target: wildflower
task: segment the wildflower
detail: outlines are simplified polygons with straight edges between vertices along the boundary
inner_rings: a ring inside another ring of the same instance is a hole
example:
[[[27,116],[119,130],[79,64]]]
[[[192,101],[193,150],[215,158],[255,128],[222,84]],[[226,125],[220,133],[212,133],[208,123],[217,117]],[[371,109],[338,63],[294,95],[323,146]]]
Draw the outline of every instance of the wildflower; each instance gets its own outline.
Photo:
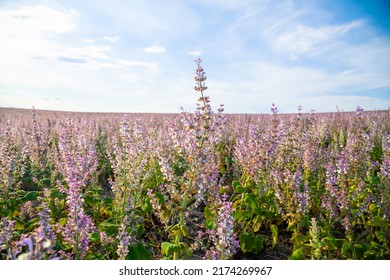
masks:
[[[32,217],[34,216],[34,209],[31,201],[27,201],[22,207],[20,215],[24,220],[28,220],[33,218]]]
[[[195,77],[196,84],[194,88],[197,91],[201,91],[201,92],[207,89],[206,85],[205,87],[205,82],[204,82],[207,78],[205,75],[205,73],[201,65],[202,61],[202,60],[199,56],[195,61],[197,64],[196,72]]]
[[[131,242],[131,239],[129,234],[126,229],[128,222],[129,224],[129,220],[128,216],[126,216],[119,229],[118,235],[117,238],[119,242],[118,248],[117,249],[117,253],[119,257],[120,260],[125,260],[126,257],[129,251],[128,248]]]
[[[210,239],[214,242],[214,247],[206,254],[206,258],[217,259],[217,258],[224,259],[228,259],[232,257],[237,251],[239,247],[239,243],[234,232],[234,219],[232,215],[233,210],[232,207],[232,202],[226,201],[226,197],[222,200],[222,204],[218,212],[218,216],[219,216],[216,230],[214,232],[213,230],[209,231]]]
[[[312,258],[315,259],[321,259],[322,254],[321,249],[322,251],[322,246],[320,238],[320,229],[317,224],[317,221],[315,217],[312,217],[311,219],[311,223],[309,231],[310,240],[310,244],[312,248]]]
[[[44,235],[44,233],[42,227],[38,227],[34,232],[27,237],[22,239],[21,244],[23,245],[27,245],[29,251],[18,256],[18,259],[23,260],[40,260],[45,258],[47,253],[52,246],[52,242],[47,238]]]
[[[68,245],[73,247],[73,251],[76,259],[86,254],[89,247],[89,235],[96,230],[91,218],[84,212],[83,205],[82,191],[97,167],[97,157],[94,143],[85,134],[74,131],[77,127],[73,125],[72,120],[68,119],[66,126],[60,131],[59,140],[59,157],[56,162],[57,167],[64,177],[67,187],[63,187],[60,181],[57,181],[60,190],[68,195],[66,200],[69,212],[67,221],[65,226],[58,225],[58,232],[62,233],[64,240]]]
[[[10,220],[6,217],[0,221],[0,251],[7,248],[8,245],[7,244],[11,241],[13,234],[13,230],[15,222],[14,220]]]
[[[47,237],[49,240],[54,241],[55,237],[55,234],[50,224],[50,210],[47,206],[45,202],[42,202],[41,205],[42,210],[38,212],[39,219],[40,217],[39,223],[42,228],[43,235]]]

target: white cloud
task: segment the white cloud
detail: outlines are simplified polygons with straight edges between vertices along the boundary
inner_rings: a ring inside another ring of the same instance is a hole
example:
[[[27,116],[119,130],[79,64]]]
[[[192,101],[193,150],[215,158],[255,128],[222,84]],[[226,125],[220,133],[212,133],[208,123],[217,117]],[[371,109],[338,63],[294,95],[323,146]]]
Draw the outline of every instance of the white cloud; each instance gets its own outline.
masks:
[[[190,34],[198,29],[199,25],[199,16],[196,11],[186,1],[166,1],[162,4],[157,4],[155,0],[131,1],[126,1],[120,0],[114,5],[108,1],[93,1],[94,10],[102,13],[106,16],[116,19],[116,28],[122,32],[126,32],[141,39],[150,38],[160,42],[174,38],[181,38],[184,33]]]
[[[126,66],[138,66],[143,67],[148,66],[151,64],[143,61],[121,60],[118,60],[118,64],[119,63]]]
[[[46,6],[27,6],[12,10],[0,10],[0,36],[2,39],[0,46],[0,56],[4,55],[5,58],[19,59],[31,56],[45,56],[53,50],[55,44],[51,40],[54,36],[72,31],[76,28],[78,15],[76,11],[70,10],[63,11],[53,9]]]
[[[76,18],[78,17],[78,13],[73,10],[61,11],[42,5],[40,6],[26,6],[16,10],[4,10],[0,11],[0,16],[2,19],[0,23],[0,29],[3,34],[6,33],[9,37],[13,37],[12,33],[17,36],[22,34],[25,35],[33,35],[38,32],[61,33],[69,32],[76,27]]]
[[[121,65],[125,67],[126,67],[125,70],[120,76],[121,79],[128,82],[133,82],[142,80],[145,81],[149,81],[161,73],[160,65],[156,62],[132,61],[134,60],[118,60],[117,62]]]
[[[294,30],[288,31],[282,34],[275,39],[274,46],[276,49],[284,51],[289,51],[300,54],[302,53],[306,53],[313,50],[313,48],[321,44],[327,43],[336,39],[344,35],[348,32],[354,29],[357,29],[363,25],[363,21],[359,20],[356,20],[349,23],[340,25],[326,25],[316,28],[310,26],[298,25]]]
[[[194,56],[201,56],[202,55],[202,51],[194,50],[193,51],[189,51],[188,54]]]
[[[143,49],[144,52],[151,53],[159,54],[164,53],[166,52],[166,48],[163,46],[157,45],[153,45],[149,47]]]
[[[106,60],[110,58],[109,57],[106,53],[110,51],[112,49],[108,46],[96,46],[90,45],[92,46],[88,46],[79,48],[65,48],[58,52],[56,55],[63,56],[76,57],[86,59],[102,60]]]
[[[119,42],[120,38],[119,36],[104,36],[103,39],[104,40],[108,41],[112,43]]]

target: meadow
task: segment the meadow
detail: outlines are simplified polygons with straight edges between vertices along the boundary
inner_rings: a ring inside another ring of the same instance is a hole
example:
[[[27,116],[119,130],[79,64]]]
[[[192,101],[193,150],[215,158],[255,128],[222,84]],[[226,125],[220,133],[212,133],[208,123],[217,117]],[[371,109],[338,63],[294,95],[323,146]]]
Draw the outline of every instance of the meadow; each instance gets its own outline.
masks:
[[[210,98],[205,95],[204,73],[198,60],[194,100],[198,99],[197,111],[174,114],[159,114],[79,113],[33,110],[0,109],[0,259],[101,259],[130,259],[134,260],[159,259],[367,259],[390,259],[389,203],[390,199],[390,111],[365,111],[359,107],[353,112],[338,112],[319,114],[298,109],[296,114],[280,114],[274,104],[267,115],[223,114],[223,106],[213,111]]]

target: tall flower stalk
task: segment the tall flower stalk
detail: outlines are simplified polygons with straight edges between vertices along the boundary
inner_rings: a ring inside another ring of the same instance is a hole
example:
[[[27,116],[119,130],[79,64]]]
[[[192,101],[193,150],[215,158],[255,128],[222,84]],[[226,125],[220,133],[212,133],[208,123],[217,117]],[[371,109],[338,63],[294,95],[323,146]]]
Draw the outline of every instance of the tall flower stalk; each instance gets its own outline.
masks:
[[[66,243],[73,248],[73,253],[76,259],[78,259],[86,254],[89,248],[89,235],[96,230],[95,226],[90,216],[85,213],[83,207],[83,190],[85,186],[91,179],[96,170],[97,162],[97,157],[95,147],[90,138],[93,134],[81,133],[80,129],[73,125],[73,121],[69,119],[60,132],[59,137],[59,157],[56,162],[57,168],[61,173],[66,183],[66,186],[59,185],[61,191],[67,195],[68,217],[65,226],[58,225],[58,227]],[[88,129],[87,124],[82,124],[83,129]]]

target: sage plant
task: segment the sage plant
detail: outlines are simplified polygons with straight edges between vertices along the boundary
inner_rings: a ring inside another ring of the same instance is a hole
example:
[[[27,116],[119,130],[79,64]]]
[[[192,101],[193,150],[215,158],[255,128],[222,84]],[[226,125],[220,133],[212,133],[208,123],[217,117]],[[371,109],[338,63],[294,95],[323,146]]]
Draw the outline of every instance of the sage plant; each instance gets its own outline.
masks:
[[[83,207],[83,189],[89,181],[96,170],[97,162],[97,157],[93,141],[90,137],[92,137],[93,133],[81,133],[81,129],[89,130],[87,124],[81,124],[81,127],[73,125],[73,120],[68,119],[66,124],[64,124],[59,134],[59,154],[56,162],[57,170],[59,170],[64,178],[66,185],[60,186],[60,190],[67,195],[68,217],[65,226],[58,225],[59,232],[61,233],[66,243],[73,248],[73,253],[76,259],[85,256],[89,247],[89,235],[96,230],[95,226],[90,216],[85,213]]]
[[[239,243],[236,235],[234,231],[234,219],[232,215],[233,211],[232,202],[226,200],[228,196],[222,196],[221,205],[218,212],[218,219],[216,229],[210,230],[208,232],[210,240],[212,241],[214,245],[211,249],[206,252],[205,258],[212,259],[217,259],[226,260],[232,258],[239,248]]]
[[[14,232],[13,230],[15,225],[15,221],[14,220],[10,220],[6,217],[0,220],[0,256],[3,254],[2,251],[6,251],[6,255],[5,253],[7,259],[11,259],[12,258],[11,249],[11,242],[13,238],[13,234]]]

